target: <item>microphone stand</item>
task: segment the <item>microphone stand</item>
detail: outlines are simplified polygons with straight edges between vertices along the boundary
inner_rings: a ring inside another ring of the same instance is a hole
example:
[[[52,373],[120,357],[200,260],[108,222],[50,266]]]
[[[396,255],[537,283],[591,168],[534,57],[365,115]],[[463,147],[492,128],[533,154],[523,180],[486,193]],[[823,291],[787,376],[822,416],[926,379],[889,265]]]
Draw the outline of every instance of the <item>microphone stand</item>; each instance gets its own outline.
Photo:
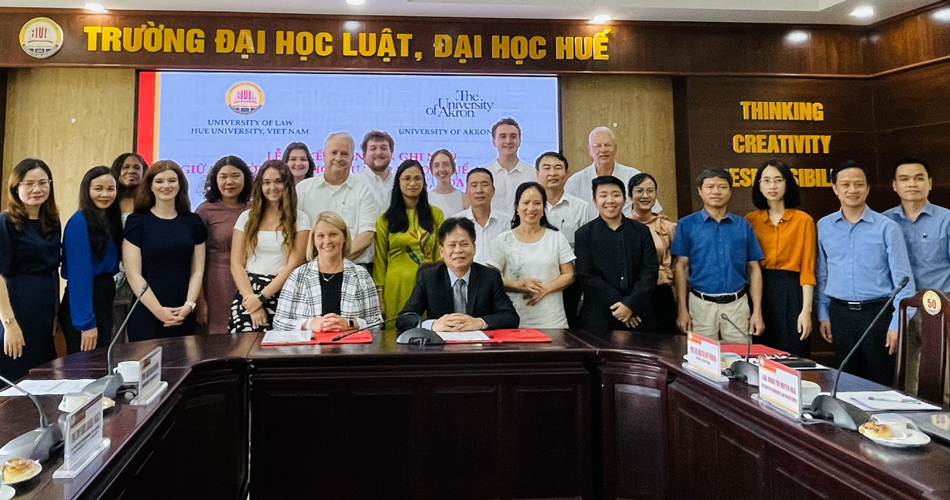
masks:
[[[725,313],[721,313],[720,317],[726,321],[747,338],[747,351],[744,360],[735,361],[732,365],[722,372],[731,380],[743,382],[754,387],[759,387],[759,367],[749,362],[752,340],[752,335],[742,331]]]
[[[362,331],[378,327],[407,316],[419,316],[417,313],[410,311],[398,315],[395,317],[368,325],[364,328],[358,328],[354,330],[335,336],[331,340],[334,342],[341,340]]]
[[[869,414],[863,410],[852,404],[837,398],[837,389],[840,378],[845,366],[858,349],[869,334],[871,330],[878,320],[893,302],[896,296],[909,283],[909,277],[905,276],[888,298],[888,300],[875,317],[840,365],[834,381],[830,395],[818,395],[811,404],[811,411],[807,414],[816,420],[827,421],[840,428],[851,430],[856,430],[871,418]]]
[[[0,457],[14,458],[19,457],[26,457],[43,462],[49,458],[52,450],[60,445],[63,440],[62,432],[58,424],[50,424],[38,401],[35,396],[1,375],[0,380],[28,396],[35,406],[39,414],[39,427],[21,435],[7,442],[0,450]]]
[[[115,399],[118,389],[124,384],[124,379],[120,373],[116,373],[112,361],[112,351],[115,344],[124,332],[133,312],[140,302],[143,295],[149,289],[149,285],[146,281],[139,294],[136,297],[126,317],[110,343],[107,350],[107,374],[85,386],[81,391],[83,394],[92,395],[102,393],[103,397]]]

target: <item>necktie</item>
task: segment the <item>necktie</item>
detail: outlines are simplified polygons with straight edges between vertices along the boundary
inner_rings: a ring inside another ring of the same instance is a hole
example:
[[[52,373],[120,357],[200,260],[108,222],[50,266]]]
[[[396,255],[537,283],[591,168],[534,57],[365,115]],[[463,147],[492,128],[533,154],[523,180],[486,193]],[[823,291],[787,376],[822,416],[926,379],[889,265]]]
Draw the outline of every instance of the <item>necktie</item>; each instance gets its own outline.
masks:
[[[466,313],[467,299],[467,287],[465,281],[462,279],[457,279],[453,287],[454,293],[454,304],[455,312],[464,314]]]

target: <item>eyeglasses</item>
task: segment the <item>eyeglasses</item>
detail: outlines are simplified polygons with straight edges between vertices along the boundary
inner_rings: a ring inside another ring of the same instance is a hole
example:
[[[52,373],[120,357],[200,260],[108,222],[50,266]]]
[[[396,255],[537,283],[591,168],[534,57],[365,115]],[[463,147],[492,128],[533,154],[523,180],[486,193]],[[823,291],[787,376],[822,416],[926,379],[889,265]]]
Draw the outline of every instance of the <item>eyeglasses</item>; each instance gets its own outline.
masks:
[[[779,177],[779,178],[772,179],[764,178],[760,180],[760,184],[763,185],[773,185],[777,186],[782,185],[786,182],[784,178]]]
[[[42,190],[46,190],[50,188],[52,181],[47,179],[35,182],[19,182],[18,184],[19,186],[27,189],[28,191],[32,191],[33,189],[38,187]]]

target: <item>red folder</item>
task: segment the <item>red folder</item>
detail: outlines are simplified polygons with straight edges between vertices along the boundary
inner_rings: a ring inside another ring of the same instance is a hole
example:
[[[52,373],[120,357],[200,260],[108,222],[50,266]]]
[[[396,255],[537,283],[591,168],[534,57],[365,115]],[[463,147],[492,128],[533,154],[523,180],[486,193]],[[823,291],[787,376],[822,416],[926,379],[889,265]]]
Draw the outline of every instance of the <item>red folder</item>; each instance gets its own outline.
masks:
[[[756,357],[760,355],[788,355],[788,352],[783,351],[760,344],[751,344],[750,357]],[[727,344],[723,343],[720,347],[720,353],[733,353],[744,357],[747,350],[747,344]]]
[[[452,341],[446,342],[451,344],[460,343],[547,343],[552,342],[551,338],[538,330],[534,329],[501,329],[497,330],[487,330],[483,332],[489,337],[488,341]]]
[[[276,343],[262,342],[261,346],[284,346],[307,345],[340,344],[352,344],[371,343],[373,339],[369,330],[363,330],[336,341],[332,339],[339,335],[345,334],[347,332],[313,332],[311,340],[302,342],[294,342],[288,343],[282,342]]]

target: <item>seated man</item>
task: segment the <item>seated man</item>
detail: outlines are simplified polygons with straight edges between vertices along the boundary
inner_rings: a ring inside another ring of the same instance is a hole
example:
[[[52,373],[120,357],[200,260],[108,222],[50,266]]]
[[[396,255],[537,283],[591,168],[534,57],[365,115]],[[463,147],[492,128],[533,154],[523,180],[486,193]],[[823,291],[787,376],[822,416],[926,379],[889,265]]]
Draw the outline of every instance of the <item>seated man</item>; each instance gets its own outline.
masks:
[[[600,216],[578,229],[575,236],[576,275],[584,291],[584,300],[579,317],[581,327],[618,330],[654,331],[657,324],[653,315],[651,299],[657,280],[659,267],[654,242],[650,231],[646,226],[623,215],[625,195],[623,182],[612,176],[599,176],[592,181],[593,200]]]
[[[420,315],[426,314],[429,319],[422,326],[437,331],[461,331],[517,328],[520,319],[504,288],[500,273],[496,270],[473,262],[475,251],[475,229],[472,221],[458,216],[445,220],[439,229],[440,252],[443,262],[418,269],[414,290],[400,314],[414,312]],[[418,323],[410,316],[397,318],[396,326],[399,332],[413,327]]]

